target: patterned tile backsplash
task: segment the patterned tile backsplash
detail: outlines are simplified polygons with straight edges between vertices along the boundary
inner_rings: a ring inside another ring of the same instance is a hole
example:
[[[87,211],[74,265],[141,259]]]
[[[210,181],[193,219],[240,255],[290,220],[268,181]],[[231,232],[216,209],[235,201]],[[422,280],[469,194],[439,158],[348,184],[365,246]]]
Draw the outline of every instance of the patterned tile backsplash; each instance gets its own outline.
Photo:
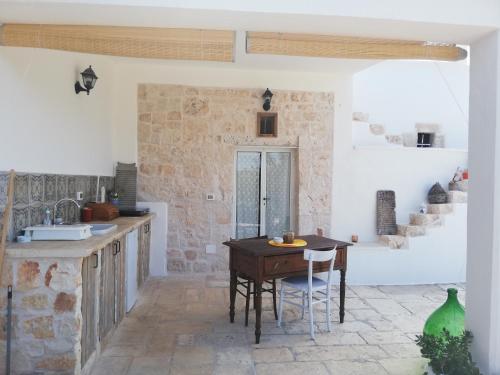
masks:
[[[83,206],[86,202],[95,201],[97,184],[97,176],[83,176],[28,173],[16,173],[14,189],[14,202],[8,237],[11,240],[22,232],[25,227],[43,223],[46,209],[49,208],[52,214],[55,203],[62,198],[76,198],[76,192],[83,192],[83,200],[79,203]],[[75,205],[69,202],[59,204],[57,216],[62,217],[64,221],[73,222],[79,220],[79,213]],[[5,207],[7,196],[8,172],[0,172],[0,218],[2,215]],[[114,177],[100,176],[100,186],[105,186],[108,193],[114,189]]]

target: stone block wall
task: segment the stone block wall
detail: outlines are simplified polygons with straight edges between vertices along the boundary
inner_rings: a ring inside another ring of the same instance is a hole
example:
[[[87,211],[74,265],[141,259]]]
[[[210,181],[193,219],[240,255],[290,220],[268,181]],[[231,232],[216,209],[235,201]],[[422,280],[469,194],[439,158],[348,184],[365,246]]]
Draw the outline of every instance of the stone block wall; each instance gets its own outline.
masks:
[[[328,234],[330,229],[334,109],[334,93],[323,93],[273,90],[271,112],[278,112],[278,138],[257,138],[257,113],[262,111],[262,89],[203,88],[175,85],[141,84],[138,88],[138,194],[140,200],[168,202],[169,208],[168,243],[168,267],[169,271],[200,272],[224,271],[228,269],[228,251],[221,243],[233,235],[234,166],[236,149],[243,146],[282,146],[294,148],[298,162],[296,168],[296,231],[303,234],[314,233],[319,226]],[[217,244],[217,254],[205,254],[205,244]],[[215,201],[206,201],[206,193],[215,193]]]
[[[0,368],[5,370],[6,331],[5,333],[7,298],[7,285],[13,285],[12,354],[11,368],[14,375],[35,374],[79,374],[81,357],[81,294],[82,290],[81,259],[6,259],[0,290],[0,359]]]

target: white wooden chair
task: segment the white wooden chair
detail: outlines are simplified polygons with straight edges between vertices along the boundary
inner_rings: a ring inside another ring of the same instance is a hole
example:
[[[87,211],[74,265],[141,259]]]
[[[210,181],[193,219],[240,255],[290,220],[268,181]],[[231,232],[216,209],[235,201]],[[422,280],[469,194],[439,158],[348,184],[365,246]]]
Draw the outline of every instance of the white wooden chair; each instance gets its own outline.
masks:
[[[297,276],[285,278],[281,280],[280,298],[278,313],[278,327],[281,326],[283,307],[283,303],[288,303],[302,308],[302,317],[303,319],[307,304],[309,312],[310,328],[311,339],[315,339],[314,330],[313,306],[318,303],[326,303],[326,319],[328,331],[331,332],[330,311],[331,313],[331,284],[336,251],[336,247],[328,251],[321,251],[304,249],[304,259],[308,261],[308,276]],[[327,281],[313,276],[313,262],[324,262],[330,261]],[[302,304],[297,303],[285,298],[287,296],[293,298],[302,298]]]

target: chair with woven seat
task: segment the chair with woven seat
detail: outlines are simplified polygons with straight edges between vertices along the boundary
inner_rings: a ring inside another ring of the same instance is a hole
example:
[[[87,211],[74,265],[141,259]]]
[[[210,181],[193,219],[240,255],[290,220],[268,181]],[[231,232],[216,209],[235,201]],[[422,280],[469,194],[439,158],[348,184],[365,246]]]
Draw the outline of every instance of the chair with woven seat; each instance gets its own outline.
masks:
[[[250,303],[250,298],[253,294],[254,307],[255,309],[255,299],[256,297],[255,284],[254,280],[250,277],[241,273],[237,274],[236,288],[236,292],[243,296],[246,300],[245,311],[245,326],[248,326],[249,311]],[[272,294],[273,300],[273,307],[275,319],[278,320],[277,304],[276,287],[276,280],[275,279],[268,281],[264,282],[269,286],[264,287],[264,284],[261,289],[261,292],[267,292]],[[258,237],[241,239],[238,241],[242,241],[256,239],[267,239],[269,236],[260,236]],[[237,286],[241,286],[245,289],[241,290]]]
[[[328,331],[331,332],[330,309],[331,311],[331,284],[336,251],[336,247],[328,251],[321,251],[304,249],[304,259],[308,261],[308,275],[300,276],[295,276],[282,279],[281,284],[279,309],[277,326],[281,326],[283,307],[285,302],[302,308],[302,317],[303,319],[306,308],[306,300],[309,314],[310,328],[311,339],[315,338],[314,328],[313,305],[320,303],[326,303],[326,319]],[[325,262],[330,261],[327,281],[313,276],[313,262]],[[302,304],[297,303],[285,298],[287,296],[293,298],[301,298]]]

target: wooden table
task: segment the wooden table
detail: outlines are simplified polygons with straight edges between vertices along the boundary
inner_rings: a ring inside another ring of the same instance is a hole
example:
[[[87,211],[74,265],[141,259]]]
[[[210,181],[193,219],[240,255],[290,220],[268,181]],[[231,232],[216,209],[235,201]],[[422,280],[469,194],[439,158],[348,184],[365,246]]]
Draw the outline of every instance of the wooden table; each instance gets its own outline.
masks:
[[[306,241],[307,245],[303,247],[293,248],[276,247],[269,245],[267,239],[258,239],[239,241],[234,240],[223,243],[230,248],[230,322],[234,323],[235,310],[236,284],[238,274],[245,275],[255,281],[255,306],[256,316],[255,331],[256,343],[259,343],[261,334],[261,323],[262,301],[261,290],[263,281],[307,274],[308,262],[303,259],[303,249],[324,250],[329,250],[337,246],[337,252],[333,269],[340,271],[340,323],[344,322],[345,302],[345,281],[347,266],[347,248],[352,244],[314,235],[297,236]],[[327,272],[329,268],[329,262],[315,263],[314,272]]]

